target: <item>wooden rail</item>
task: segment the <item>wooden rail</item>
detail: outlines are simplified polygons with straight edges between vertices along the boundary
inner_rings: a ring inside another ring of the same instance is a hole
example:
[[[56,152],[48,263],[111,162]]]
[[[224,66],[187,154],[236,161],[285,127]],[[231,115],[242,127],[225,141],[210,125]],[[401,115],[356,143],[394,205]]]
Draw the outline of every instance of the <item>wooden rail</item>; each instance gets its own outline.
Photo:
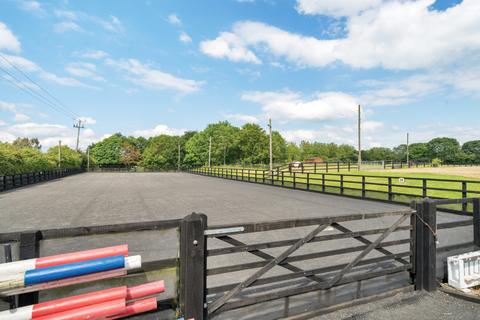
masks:
[[[270,185],[280,187],[352,197],[401,204],[408,204],[413,200],[419,200],[424,198],[439,199],[448,199],[452,194],[456,197],[461,198],[475,197],[480,196],[480,180],[464,180],[406,177],[394,177],[386,175],[363,175],[344,173],[328,173],[324,172],[315,174],[311,173],[276,171],[271,172],[263,170],[218,168],[214,167],[210,168],[204,167],[191,169],[187,171],[191,173],[222,178]],[[468,202],[441,202],[437,205],[443,205],[441,209],[448,212],[460,214],[471,214],[474,206]]]
[[[0,176],[0,192],[9,190],[29,185],[51,180],[60,178],[84,172],[84,170],[80,168],[74,168],[72,169],[59,169],[55,170],[26,173],[10,175],[6,175]]]

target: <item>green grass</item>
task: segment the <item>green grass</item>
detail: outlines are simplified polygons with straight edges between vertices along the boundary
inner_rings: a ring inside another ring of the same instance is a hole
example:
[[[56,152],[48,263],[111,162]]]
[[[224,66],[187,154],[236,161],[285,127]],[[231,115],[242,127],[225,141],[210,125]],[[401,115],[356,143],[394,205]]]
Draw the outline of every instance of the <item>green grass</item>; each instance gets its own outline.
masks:
[[[332,193],[362,197],[362,175],[365,176],[365,194],[366,198],[389,200],[388,188],[389,176],[391,180],[390,200],[408,203],[412,200],[426,196],[433,198],[462,198],[466,194],[462,193],[462,181],[466,181],[467,197],[478,197],[480,193],[480,180],[461,176],[414,172],[416,173],[390,172],[386,171],[379,172],[362,171],[348,172],[332,172],[323,174],[325,180],[322,182],[322,173],[308,173],[309,183],[307,187],[307,173],[295,172],[295,187],[301,189],[307,189]],[[283,172],[283,183],[281,175],[273,177],[273,184],[293,187],[294,181],[293,173]],[[244,168],[242,177],[242,171],[238,170],[238,180],[255,181],[255,170]],[[257,182],[262,182],[265,177],[265,183],[272,184],[272,180],[268,173],[257,169]],[[213,168],[215,176],[223,173],[220,168]],[[231,173],[235,177],[237,170],[228,171],[229,177]],[[448,208],[457,209],[462,209],[457,205],[452,205]],[[427,187],[426,194],[423,190],[424,179]],[[343,192],[341,187],[343,174]],[[227,173],[224,168],[223,174]]]

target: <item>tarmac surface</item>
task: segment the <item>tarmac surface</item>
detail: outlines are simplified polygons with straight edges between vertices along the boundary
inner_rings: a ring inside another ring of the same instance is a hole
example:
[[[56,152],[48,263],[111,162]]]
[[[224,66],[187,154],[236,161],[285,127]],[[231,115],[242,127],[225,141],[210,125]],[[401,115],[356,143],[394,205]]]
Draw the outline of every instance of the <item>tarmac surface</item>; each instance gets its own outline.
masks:
[[[22,188],[0,193],[0,233],[55,228],[74,227],[182,218],[194,212],[207,214],[210,226],[218,224],[229,224],[287,219],[405,210],[405,206],[302,191],[257,184],[182,173],[85,173]],[[129,244],[130,254],[141,254],[144,261],[172,258],[178,255],[178,230],[151,231],[58,239],[41,241],[41,256],[64,252],[125,243]],[[319,307],[336,300],[344,301],[352,298],[358,288],[346,286],[328,295],[313,294],[294,297],[289,302],[293,311]],[[259,319],[254,310],[262,311],[262,319],[277,319],[285,308],[283,298],[277,302],[264,304],[260,309],[250,308],[218,315],[215,319]],[[240,235],[235,238],[247,243],[281,240],[304,237],[312,228],[304,227],[283,231]],[[175,296],[177,279],[176,271],[172,269],[129,278],[129,284],[161,279],[167,281],[167,292],[159,298],[170,298]],[[247,253],[240,253],[208,258],[208,268],[258,261],[262,259]],[[439,231],[440,246],[466,242],[472,239],[472,227]],[[344,239],[334,243],[330,241],[306,245],[296,253],[301,254],[361,245],[356,239]],[[353,230],[363,230],[390,227],[395,218],[382,218],[341,224]],[[315,259],[296,264],[305,270],[335,264],[348,263],[356,254],[345,254],[331,259]],[[237,282],[249,276],[256,269],[252,269],[208,278],[208,287]],[[42,301],[92,290],[91,286],[80,285],[59,290],[51,290],[41,295]],[[406,281],[405,273],[402,277],[392,276],[387,279],[387,287],[396,288]],[[437,219],[439,223],[466,218],[439,212]],[[408,231],[392,234],[386,241],[408,238]],[[373,291],[380,282],[368,281],[363,284],[362,290]],[[275,256],[287,248],[274,248],[263,251]],[[267,276],[284,274],[289,271],[277,267]],[[214,240],[209,242],[209,248],[230,246]],[[395,253],[408,250],[408,244],[389,249]],[[111,286],[110,282],[97,284],[96,289]],[[393,267],[390,262],[377,267]],[[366,237],[373,242],[377,235]],[[378,252],[367,258],[382,256]],[[326,233],[337,232],[325,229]],[[124,284],[118,281],[114,285]],[[155,316],[151,319],[162,319]]]

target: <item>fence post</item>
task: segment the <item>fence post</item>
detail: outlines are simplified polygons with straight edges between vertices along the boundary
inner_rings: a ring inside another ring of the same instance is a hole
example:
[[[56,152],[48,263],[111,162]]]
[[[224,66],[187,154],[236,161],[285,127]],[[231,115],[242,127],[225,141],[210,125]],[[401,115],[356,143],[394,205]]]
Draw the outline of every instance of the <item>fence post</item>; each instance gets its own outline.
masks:
[[[310,190],[310,182],[309,175],[311,174],[307,173],[307,190]]]
[[[348,162],[348,172],[352,171],[351,170],[351,164],[352,163]]]
[[[423,198],[427,198],[428,194],[427,196],[427,180],[428,179],[424,178],[422,180],[422,196]]]
[[[362,198],[365,198],[366,194],[366,180],[365,176],[362,176]]]
[[[480,247],[480,198],[474,198],[472,202],[473,208],[473,224],[474,240],[474,244],[478,250]]]
[[[393,200],[392,187],[392,178],[390,177],[388,177],[388,200],[391,201]]]
[[[318,163],[314,162],[314,173],[318,172],[317,171],[317,164]]]
[[[283,188],[284,186],[284,173],[285,172],[281,171],[281,182]]]
[[[182,314],[186,319],[192,318],[196,320],[201,320],[206,319],[205,297],[206,289],[206,254],[207,244],[204,232],[207,227],[207,215],[193,213],[183,219],[180,226],[180,272],[179,295],[179,303]]]
[[[436,236],[432,233],[436,231],[436,204],[430,199],[427,198],[416,205],[417,213],[415,228],[415,282],[416,290],[424,290],[431,292],[436,290]]]
[[[29,232],[23,233],[20,236],[20,249],[19,256],[20,260],[30,259],[39,257],[39,242],[41,239],[41,233],[38,231],[33,231]],[[21,307],[31,305],[38,303],[38,292],[34,292],[30,293],[20,294],[18,298],[18,306]]]
[[[337,172],[341,171],[340,170],[340,163],[341,162],[337,161]]]
[[[462,198],[467,198],[467,183],[466,181],[462,181]],[[462,203],[462,210],[463,212],[467,212],[467,207],[468,203],[467,202],[463,202],[465,203]]]
[[[322,192],[325,192],[325,175],[326,174],[322,173]]]
[[[340,176],[340,192],[343,196],[344,192],[344,177],[342,173]]]
[[[329,165],[328,164],[330,163],[326,162],[326,171],[328,174],[329,170]]]
[[[293,188],[296,189],[296,172],[293,172]]]
[[[259,171],[255,169],[255,182],[257,182],[257,171]]]

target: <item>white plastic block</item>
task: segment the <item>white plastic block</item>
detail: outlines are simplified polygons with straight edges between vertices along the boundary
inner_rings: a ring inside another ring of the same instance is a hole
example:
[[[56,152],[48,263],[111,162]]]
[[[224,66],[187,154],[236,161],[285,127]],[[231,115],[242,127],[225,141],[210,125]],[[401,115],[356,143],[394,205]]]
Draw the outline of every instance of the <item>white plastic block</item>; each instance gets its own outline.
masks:
[[[480,285],[480,251],[476,251],[454,256],[448,257],[447,261],[448,267],[448,284],[453,287],[460,289],[464,289]]]

